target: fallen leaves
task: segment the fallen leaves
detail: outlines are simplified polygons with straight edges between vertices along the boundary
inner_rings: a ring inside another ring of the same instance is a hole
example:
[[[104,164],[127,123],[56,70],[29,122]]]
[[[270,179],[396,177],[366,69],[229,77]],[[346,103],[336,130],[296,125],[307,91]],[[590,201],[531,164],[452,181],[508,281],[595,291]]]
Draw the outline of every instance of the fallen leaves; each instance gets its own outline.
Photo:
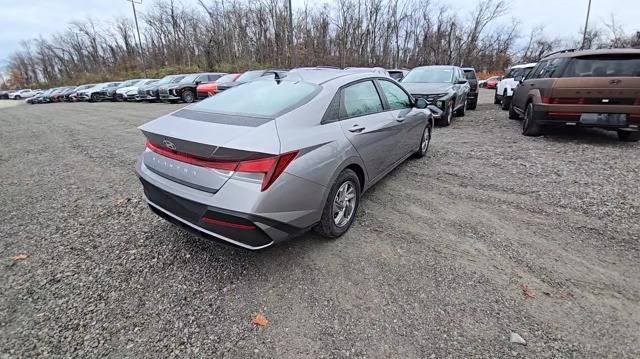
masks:
[[[535,298],[535,294],[532,289],[529,288],[528,285],[524,284],[521,287],[522,294],[526,297],[529,298]]]
[[[264,315],[260,313],[259,313],[255,315],[252,320],[252,323],[258,326],[264,327],[265,326],[268,324],[268,321]]]
[[[28,255],[26,254],[18,254],[20,255],[11,256],[10,258],[13,262],[18,261],[24,260],[28,258]]]

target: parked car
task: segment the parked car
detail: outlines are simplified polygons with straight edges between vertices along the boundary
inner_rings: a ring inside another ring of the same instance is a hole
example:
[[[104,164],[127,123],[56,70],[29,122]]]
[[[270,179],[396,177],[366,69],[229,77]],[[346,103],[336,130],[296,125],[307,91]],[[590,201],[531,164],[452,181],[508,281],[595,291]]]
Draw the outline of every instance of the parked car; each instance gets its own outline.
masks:
[[[409,70],[403,69],[391,69],[387,71],[390,77],[397,81],[401,81],[403,77],[407,75],[405,74],[408,74]]]
[[[131,82],[125,86],[123,85],[116,89],[115,97],[116,101],[133,101],[138,99],[139,89],[148,85],[154,84],[160,80],[157,79],[141,79]]]
[[[9,93],[8,96],[11,99],[18,100],[22,99],[26,99],[34,96],[37,94],[37,90],[27,89],[23,89],[12,93]]]
[[[29,98],[25,101],[28,104],[40,104],[45,103],[45,98],[47,98],[46,102],[48,102],[48,96],[52,93],[58,89],[59,88],[52,88],[44,91],[40,91],[35,95]]]
[[[176,82],[165,85],[159,87],[159,97],[161,101],[170,102],[175,102],[182,101],[186,103],[191,103],[197,100],[196,93],[196,89],[198,85],[205,82],[214,81],[227,74],[225,73],[197,73],[188,75],[178,82]]]
[[[139,101],[155,102],[159,100],[159,88],[162,86],[181,81],[186,75],[169,75],[156,82],[146,86],[140,88],[138,93]]]
[[[390,77],[390,76],[386,69],[385,69],[381,67],[347,67],[343,69],[346,71],[352,72],[367,73],[375,73],[383,76]]]
[[[639,141],[640,134],[640,49],[605,49],[601,50],[569,51],[555,53],[546,57],[539,62],[525,79],[517,79],[522,82],[515,91],[509,111],[509,118],[524,118],[522,133],[526,136],[537,136],[544,133],[545,128],[549,126],[568,126],[593,127],[616,131],[621,141]]]
[[[252,81],[261,77],[274,77],[283,78],[287,75],[287,70],[271,69],[265,70],[255,70],[247,71],[243,73],[233,81],[231,82],[218,83],[215,94],[222,92],[239,85]]]
[[[140,129],[147,139],[146,148],[135,168],[144,189],[145,200],[156,214],[194,233],[252,250],[260,249],[312,228],[327,238],[336,238],[345,233],[353,223],[362,194],[409,156],[423,157],[428,150],[433,126],[433,120],[424,99],[414,100],[407,91],[391,79],[377,75],[320,70],[298,73],[294,78],[262,79],[253,81],[142,125]]]
[[[121,82],[106,82],[104,83],[99,83],[92,87],[83,90],[77,91],[78,96],[77,97],[79,101],[86,101],[93,102],[102,101],[104,94],[103,90],[107,88],[113,88],[118,86]]]
[[[95,84],[85,84],[77,87],[73,90],[67,94],[64,95],[64,100],[70,102],[74,102],[79,101],[78,95],[78,91],[82,91],[87,90],[97,85]]]
[[[240,74],[236,73],[231,74],[227,74],[214,81],[202,83],[197,86],[196,90],[198,99],[201,100],[214,95],[218,86],[218,84],[223,83],[231,82],[235,81]]]
[[[480,88],[495,89],[497,85],[502,78],[502,76],[492,76],[487,79],[478,81],[478,85]]]
[[[416,98],[422,98],[426,100],[434,116],[439,123],[446,126],[450,125],[454,116],[464,116],[470,87],[461,68],[454,66],[433,65],[435,66],[423,66],[414,68],[405,76],[401,82],[404,87]]]
[[[4,90],[0,91],[0,99],[9,99],[9,93],[10,91],[9,91]]]
[[[494,97],[494,104],[500,104],[503,110],[508,110],[515,87],[519,84],[519,79],[525,78],[536,64],[537,63],[530,63],[511,67],[507,73],[497,85]]]
[[[108,100],[109,101],[116,101],[115,97],[116,91],[124,82],[111,82],[113,83],[108,83],[99,90],[93,92],[93,95],[97,98],[90,98],[91,102]]]
[[[77,86],[72,86],[70,87],[66,87],[62,88],[55,92],[50,96],[51,98],[51,102],[60,102],[64,101],[65,95],[66,95],[72,92],[76,87]]]
[[[470,88],[469,92],[467,96],[467,110],[474,110],[477,108],[478,96],[478,81],[476,75],[475,68],[466,67],[462,68],[465,77],[468,82]]]

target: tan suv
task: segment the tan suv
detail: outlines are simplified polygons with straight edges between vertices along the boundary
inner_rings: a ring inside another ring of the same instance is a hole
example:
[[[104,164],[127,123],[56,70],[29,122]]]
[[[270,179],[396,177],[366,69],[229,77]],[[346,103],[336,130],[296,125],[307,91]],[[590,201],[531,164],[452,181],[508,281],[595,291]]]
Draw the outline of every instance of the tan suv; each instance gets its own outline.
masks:
[[[514,119],[524,118],[522,134],[526,136],[537,136],[542,134],[546,126],[571,126],[594,127],[617,131],[619,139],[623,141],[639,141],[640,134],[640,49],[606,49],[601,50],[574,51],[570,50],[552,54],[544,58],[536,65],[525,79],[518,79],[520,83],[514,92],[509,111],[509,118]]]

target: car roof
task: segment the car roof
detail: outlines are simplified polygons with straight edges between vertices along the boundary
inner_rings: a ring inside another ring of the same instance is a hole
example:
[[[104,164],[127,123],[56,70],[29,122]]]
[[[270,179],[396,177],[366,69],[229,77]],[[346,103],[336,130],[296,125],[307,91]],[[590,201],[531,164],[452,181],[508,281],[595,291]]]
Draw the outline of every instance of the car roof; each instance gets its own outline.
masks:
[[[474,71],[475,73],[475,69],[471,67],[463,67],[462,70],[465,71]]]
[[[455,68],[458,66],[450,65],[422,65],[424,66],[420,66],[413,68],[415,69],[432,68]]]
[[[308,82],[320,85],[337,80],[340,80],[340,85],[344,83],[367,78],[387,78],[383,75],[371,72],[351,72],[347,70],[323,69],[311,69],[303,71],[298,71],[289,74],[284,79],[287,81],[296,81],[297,79]]]
[[[619,48],[614,49],[608,49],[586,50],[569,50],[561,51],[547,55],[542,59],[565,58],[571,58],[587,56],[602,55],[612,55],[631,54],[640,55],[640,49],[636,49],[626,48],[623,49]]]

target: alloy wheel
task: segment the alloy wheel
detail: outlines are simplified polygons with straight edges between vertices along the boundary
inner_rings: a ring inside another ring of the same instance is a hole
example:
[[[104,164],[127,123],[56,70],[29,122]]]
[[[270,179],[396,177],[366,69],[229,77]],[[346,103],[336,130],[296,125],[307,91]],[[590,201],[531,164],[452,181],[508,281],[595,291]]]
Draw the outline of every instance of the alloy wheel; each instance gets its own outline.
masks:
[[[432,126],[428,125],[424,132],[423,137],[423,139],[421,145],[421,149],[422,153],[426,153],[428,149],[430,143],[432,130]]]
[[[336,193],[333,203],[332,209],[334,224],[338,227],[343,227],[348,224],[353,216],[356,206],[356,200],[357,202],[355,184],[351,181],[345,181],[340,187]]]

